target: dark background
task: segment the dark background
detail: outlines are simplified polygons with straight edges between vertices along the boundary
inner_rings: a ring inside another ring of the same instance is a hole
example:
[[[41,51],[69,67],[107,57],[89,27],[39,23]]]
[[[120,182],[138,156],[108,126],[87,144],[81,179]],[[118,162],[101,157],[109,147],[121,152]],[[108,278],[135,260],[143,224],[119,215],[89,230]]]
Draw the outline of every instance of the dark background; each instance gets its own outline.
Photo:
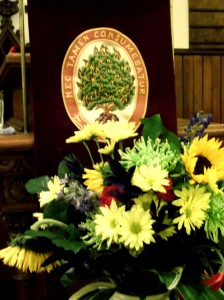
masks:
[[[176,131],[176,107],[173,62],[172,44],[170,22],[170,0],[139,0],[132,5],[129,1],[115,0],[107,2],[100,0],[79,1],[71,0],[28,0],[29,27],[31,58],[31,72],[34,114],[34,129],[36,168],[37,175],[54,175],[57,171],[57,166],[60,160],[71,150],[79,157],[82,163],[86,165],[87,155],[82,145],[72,144],[65,144],[65,140],[77,129],[67,115],[62,98],[61,89],[61,71],[63,60],[68,48],[77,35],[88,29],[99,27],[109,27],[117,29],[132,40],[138,48],[146,65],[149,81],[149,95],[147,112],[146,117],[160,112],[165,126],[171,130]]]

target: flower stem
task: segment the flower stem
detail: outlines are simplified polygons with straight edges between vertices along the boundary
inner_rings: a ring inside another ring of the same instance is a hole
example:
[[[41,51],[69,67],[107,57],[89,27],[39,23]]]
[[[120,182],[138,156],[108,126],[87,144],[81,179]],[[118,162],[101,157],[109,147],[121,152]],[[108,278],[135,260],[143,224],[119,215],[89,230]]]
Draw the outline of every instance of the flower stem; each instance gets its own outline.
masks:
[[[39,220],[32,225],[30,226],[31,230],[38,230],[40,226],[45,225],[54,226],[64,229],[66,231],[68,230],[68,226],[64,223],[57,220],[52,219],[48,218],[40,220]]]
[[[90,157],[92,165],[93,164],[94,166],[94,161],[90,150],[86,142],[84,141],[82,141]]]
[[[96,143],[98,150],[100,149],[100,146],[97,138],[94,139],[94,140]],[[103,158],[102,154],[99,152],[100,158],[102,162],[104,161]]]

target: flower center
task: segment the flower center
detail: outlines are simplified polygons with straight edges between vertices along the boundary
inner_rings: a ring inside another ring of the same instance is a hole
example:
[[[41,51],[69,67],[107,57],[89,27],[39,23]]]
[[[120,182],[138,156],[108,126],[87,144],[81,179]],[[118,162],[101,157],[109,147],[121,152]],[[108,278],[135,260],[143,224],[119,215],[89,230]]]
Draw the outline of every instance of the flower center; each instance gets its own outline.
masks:
[[[204,172],[204,166],[207,170],[207,168],[211,168],[211,166],[212,166],[210,162],[206,157],[198,155],[200,156],[196,157],[198,158],[196,163],[194,171],[194,175],[196,175],[203,174]]]
[[[141,225],[140,227],[139,223],[132,223],[131,228],[130,228],[132,233],[137,234],[141,231]]]
[[[116,228],[116,220],[112,219],[114,220],[111,220],[110,225],[111,228]]]

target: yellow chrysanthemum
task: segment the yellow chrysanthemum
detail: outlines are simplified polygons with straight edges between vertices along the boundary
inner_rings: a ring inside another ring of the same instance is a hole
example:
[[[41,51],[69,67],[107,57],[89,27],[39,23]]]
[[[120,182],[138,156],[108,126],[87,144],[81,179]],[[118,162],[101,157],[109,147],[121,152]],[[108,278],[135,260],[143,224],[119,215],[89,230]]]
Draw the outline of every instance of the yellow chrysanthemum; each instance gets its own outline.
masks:
[[[138,135],[139,134],[135,132],[135,122],[130,122],[114,121],[110,121],[110,120],[106,122],[108,123],[103,124],[103,129],[106,138],[116,142],[130,138]]]
[[[153,201],[157,211],[157,216],[161,208],[165,205],[167,205],[167,201],[163,200],[164,199],[159,199],[155,192],[151,190],[141,195],[136,198],[133,199],[134,202],[139,205],[142,206],[145,211],[148,210],[150,210],[151,204]]]
[[[102,193],[104,187],[103,182],[103,178],[101,170],[103,163],[99,163],[101,164],[94,164],[93,167],[95,169],[92,169],[84,168],[85,174],[82,175],[82,178],[87,180],[84,181],[84,185],[86,185],[88,189],[100,194]]]
[[[40,207],[42,207],[58,197],[59,193],[63,190],[64,186],[64,184],[61,184],[58,176],[54,176],[53,178],[52,176],[52,180],[49,180],[48,185],[47,183],[49,191],[42,191],[39,196]]]
[[[132,184],[137,186],[142,189],[142,191],[146,192],[150,190],[166,193],[166,191],[164,187],[165,186],[169,185],[169,182],[167,178],[168,177],[168,173],[166,170],[162,170],[160,166],[149,166],[143,165],[141,166],[136,168],[132,180]]]
[[[118,207],[116,203],[116,201],[112,200],[110,207],[106,206],[104,207],[100,207],[100,210],[101,214],[96,214],[95,219],[94,221],[96,225],[95,228],[96,235],[102,238],[102,240],[107,240],[107,247],[110,248],[112,242],[113,243],[118,243],[119,241],[119,220],[121,213],[125,210],[125,206]]]
[[[58,261],[43,267],[42,265],[47,258],[48,260],[49,256],[53,253],[49,252],[41,253],[34,252],[18,246],[8,246],[0,251],[0,257],[5,265],[7,265],[11,267],[15,267],[23,271],[24,272],[33,272],[37,273],[44,272],[50,272],[55,268],[59,266],[60,266],[60,262]]]
[[[83,129],[78,130],[80,131],[75,131],[73,136],[67,139],[66,138],[66,143],[76,143],[93,139],[96,137],[105,138],[104,133],[102,129],[102,124],[101,124],[97,122],[92,122],[94,123],[89,123],[84,126]]]
[[[176,230],[174,226],[171,226],[159,232],[158,233],[157,235],[161,237],[163,239],[167,241],[168,241],[168,238],[174,235],[175,233],[176,235]]]
[[[183,187],[181,191],[177,190],[174,191],[176,195],[180,199],[172,201],[172,204],[180,208],[179,212],[180,216],[174,219],[173,222],[174,224],[178,224],[178,228],[179,230],[184,226],[188,235],[191,233],[191,229],[195,230],[195,227],[200,228],[203,224],[205,220],[206,216],[206,212],[209,208],[210,198],[210,193],[206,192],[204,187],[195,186],[190,186],[189,188]]]
[[[222,142],[217,140],[214,138],[208,140],[208,135],[206,135],[202,138],[198,138],[200,137],[195,138],[189,148],[185,147],[184,152],[182,158],[185,164],[187,172],[189,173],[192,178],[191,183],[208,183],[212,187],[214,187],[216,182],[224,178],[224,148],[221,146]]]
[[[102,148],[97,151],[102,154],[109,155],[113,153],[116,142],[114,141],[111,142],[107,141],[106,140],[107,145],[103,148]]]
[[[119,231],[120,236],[120,242],[124,244],[128,249],[138,251],[136,252],[141,252],[145,244],[149,244],[156,241],[153,236],[155,232],[152,227],[152,224],[156,221],[151,218],[149,211],[145,211],[140,205],[134,204],[130,211],[124,211],[122,217],[119,219],[121,227]]]

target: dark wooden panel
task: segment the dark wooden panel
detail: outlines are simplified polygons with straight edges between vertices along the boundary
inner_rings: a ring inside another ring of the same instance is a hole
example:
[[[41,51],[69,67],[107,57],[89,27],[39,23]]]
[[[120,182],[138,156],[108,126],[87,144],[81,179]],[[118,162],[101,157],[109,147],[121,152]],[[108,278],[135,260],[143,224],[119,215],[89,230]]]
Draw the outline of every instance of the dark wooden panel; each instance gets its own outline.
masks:
[[[189,5],[190,9],[195,9],[202,10],[200,9],[215,10],[224,10],[224,1],[222,0],[189,0]]]
[[[204,50],[198,51],[186,50],[188,51],[175,51],[175,73],[177,113],[177,117],[180,118],[189,119],[190,115],[197,111],[202,110],[213,113],[213,122],[220,123],[224,123],[224,53],[220,51],[215,52],[215,51]]]
[[[219,109],[216,108],[221,106],[221,87],[222,81],[221,83],[222,78],[221,69],[221,57],[219,56],[213,56],[212,59],[212,110],[213,118],[218,122],[222,121],[221,120],[221,110]]]
[[[183,68],[182,63],[183,61],[182,56],[176,56],[175,59],[175,89],[176,93],[177,111],[177,115],[182,118],[183,118],[183,100],[184,102],[183,95],[183,71],[182,73]]]
[[[183,71],[184,69],[183,76],[184,85],[183,88],[183,95],[184,99],[183,108],[183,116],[184,118],[188,118],[191,114],[193,110],[193,75],[193,56],[184,56],[183,59]]]
[[[207,11],[203,11],[199,13],[198,11],[191,11],[190,15],[189,16],[189,22],[192,28],[193,27],[219,27],[219,26],[223,27],[224,21],[224,12],[220,11],[221,12]]]
[[[202,84],[203,86],[202,77],[203,63],[201,55],[194,55],[194,61],[193,78],[193,82],[194,86],[193,93],[193,97],[192,101],[194,102],[193,109],[195,112],[201,110],[202,105],[203,107],[203,103]]]
[[[222,28],[199,28],[201,29],[195,28],[190,28],[190,42],[193,44],[210,44],[208,43],[215,44],[224,44],[224,27],[220,27]]]
[[[211,104],[212,100],[212,57],[210,56],[205,55],[203,58],[203,98],[203,109],[207,112],[212,112],[212,108]]]

